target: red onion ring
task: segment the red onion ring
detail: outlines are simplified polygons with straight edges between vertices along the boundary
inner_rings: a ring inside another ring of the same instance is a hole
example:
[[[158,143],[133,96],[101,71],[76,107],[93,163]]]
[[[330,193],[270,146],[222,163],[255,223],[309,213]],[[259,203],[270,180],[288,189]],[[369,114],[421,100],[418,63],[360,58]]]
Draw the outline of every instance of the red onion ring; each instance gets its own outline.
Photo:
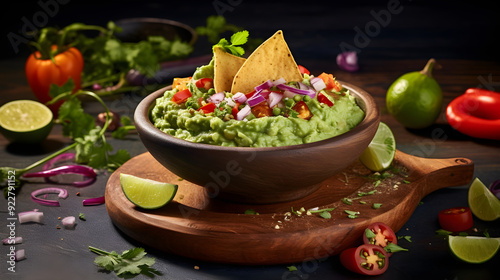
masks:
[[[75,158],[75,154],[73,153],[63,153],[46,162],[42,169],[44,171],[51,169],[55,166],[55,163],[59,161],[74,160]]]
[[[48,177],[55,176],[61,174],[67,174],[69,173],[74,174],[78,174],[82,175],[88,178],[85,180],[72,182],[71,185],[79,187],[87,186],[93,183],[96,179],[97,175],[91,167],[79,165],[67,165],[61,166],[55,168],[42,171],[24,174],[23,177],[29,178],[34,177],[45,177],[46,182],[55,184],[59,183]]]
[[[500,199],[500,179],[495,181],[489,186],[489,190],[499,199]]]
[[[32,192],[31,194],[31,198],[33,201],[42,205],[51,206],[60,206],[60,205],[59,201],[54,200],[50,200],[44,199],[37,197],[39,195],[49,193],[58,193],[58,197],[61,198],[65,199],[68,195],[67,190],[59,188],[44,188]]]
[[[101,197],[100,197],[85,199],[83,201],[83,206],[90,206],[104,204],[105,202],[105,197],[103,196]]]

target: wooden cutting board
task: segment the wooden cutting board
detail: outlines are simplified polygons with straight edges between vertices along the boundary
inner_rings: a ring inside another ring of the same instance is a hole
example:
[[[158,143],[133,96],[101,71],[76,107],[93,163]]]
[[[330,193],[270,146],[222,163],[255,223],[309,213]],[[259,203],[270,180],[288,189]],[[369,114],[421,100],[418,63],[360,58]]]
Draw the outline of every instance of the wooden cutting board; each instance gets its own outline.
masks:
[[[473,162],[466,158],[428,159],[416,157],[397,151],[393,169],[387,171],[388,177],[383,179],[367,169],[359,162],[355,162],[343,171],[323,182],[319,190],[299,200],[279,204],[259,205],[237,204],[208,197],[202,187],[181,179],[158,163],[148,152],[131,159],[111,175],[107,183],[105,195],[107,211],[115,225],[128,236],[147,245],[164,251],[200,260],[230,264],[259,265],[301,262],[310,259],[319,259],[340,253],[344,249],[358,244],[366,227],[373,222],[384,222],[396,232],[405,224],[423,197],[437,189],[468,184],[472,180],[474,167]],[[119,180],[119,173],[126,173],[149,179],[178,184],[179,188],[174,200],[161,209],[153,210],[141,210],[128,201],[122,192]],[[321,218],[318,214],[306,215],[291,214],[291,207],[295,210],[302,208],[333,208],[330,219]],[[359,212],[356,218],[349,218],[345,210]],[[250,208],[259,214],[243,214]],[[344,203],[345,198],[352,199],[352,205]],[[374,210],[373,203],[381,203],[380,208]]]

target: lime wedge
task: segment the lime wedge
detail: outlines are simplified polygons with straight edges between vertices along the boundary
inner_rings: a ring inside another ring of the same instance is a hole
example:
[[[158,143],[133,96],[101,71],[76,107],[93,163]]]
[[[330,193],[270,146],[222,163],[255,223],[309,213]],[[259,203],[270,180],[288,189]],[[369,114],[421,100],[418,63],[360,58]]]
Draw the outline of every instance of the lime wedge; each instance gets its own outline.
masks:
[[[9,102],[0,107],[0,131],[10,142],[31,143],[38,143],[44,140],[51,131],[53,115],[49,108],[40,102],[29,100],[18,100],[16,101]]]
[[[173,199],[178,189],[178,185],[160,182],[148,179],[140,178],[132,175],[120,173],[120,181],[122,189],[127,199],[140,208],[149,209],[156,209],[165,205]]]
[[[492,238],[472,236],[454,236],[450,235],[448,241],[449,246],[453,254],[463,261],[470,263],[482,263],[492,258],[497,252],[500,246],[500,238]]]
[[[477,177],[471,185],[468,192],[468,200],[469,206],[473,214],[478,218],[485,221],[492,221],[498,219],[500,216],[500,200],[494,195],[488,189]]]
[[[368,146],[364,151],[360,157],[360,161],[369,169],[373,171],[381,171],[388,168],[391,164],[394,158],[396,149],[396,144],[394,136],[390,128],[384,123],[380,122],[376,133],[370,144]]]

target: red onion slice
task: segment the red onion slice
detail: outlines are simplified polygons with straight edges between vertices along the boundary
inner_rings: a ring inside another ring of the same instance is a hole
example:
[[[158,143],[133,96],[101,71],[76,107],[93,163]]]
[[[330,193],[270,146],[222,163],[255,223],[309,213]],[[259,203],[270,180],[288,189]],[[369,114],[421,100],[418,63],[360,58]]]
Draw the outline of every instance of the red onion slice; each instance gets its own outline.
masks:
[[[105,203],[105,196],[101,196],[103,197],[98,197],[94,198],[84,199],[82,203],[83,203],[83,206],[87,206],[100,205]]]
[[[289,91],[296,94],[307,95],[313,98],[316,96],[316,92],[315,91],[310,89],[308,90],[304,90],[298,89],[294,87],[283,84],[280,84],[276,86],[279,87],[277,88],[287,91]]]
[[[271,92],[268,99],[268,104],[270,108],[272,108],[276,105],[282,100],[283,96],[284,95],[276,92]]]
[[[310,79],[310,82],[315,91],[319,92],[320,91],[326,88],[326,86],[324,82],[321,78],[315,77],[314,77]]]
[[[489,186],[489,190],[499,199],[500,199],[500,179],[495,181]]]
[[[90,167],[81,165],[64,165],[66,166],[61,166],[43,171],[24,174],[23,177],[29,178],[36,177],[44,177],[47,182],[57,184],[57,182],[48,177],[55,176],[61,174],[77,174],[82,175],[88,179],[81,181],[75,181],[71,183],[71,185],[80,187],[87,186],[93,183],[96,179],[97,175],[94,170]]]
[[[233,96],[233,100],[236,102],[240,103],[240,104],[244,103],[247,99],[247,97],[242,92],[238,92]]]
[[[357,53],[353,51],[348,51],[350,52],[344,52],[339,54],[336,59],[337,64],[341,70],[347,71],[350,72],[354,72],[358,70],[359,69],[358,64]]]
[[[38,203],[42,205],[51,206],[60,206],[59,201],[54,200],[50,200],[44,199],[37,197],[39,195],[51,193],[58,193],[58,197],[61,198],[65,199],[68,195],[67,191],[64,189],[58,188],[52,187],[54,188],[45,188],[34,191],[31,194],[31,198],[33,201]]]
[[[279,79],[274,81],[273,84],[273,86],[276,86],[280,84],[285,84],[286,82],[286,81],[283,77]]]
[[[247,100],[247,104],[251,107],[255,106],[260,103],[266,100],[265,99],[260,93],[257,93],[252,96],[252,97]]]
[[[271,80],[267,80],[267,81],[259,85],[254,88],[256,92],[257,91],[264,90],[264,89],[268,89],[273,86],[273,82]]]
[[[242,120],[247,116],[249,115],[251,111],[251,107],[248,105],[245,106],[245,107],[240,110],[237,114],[237,115],[236,119],[238,120]]]
[[[62,223],[65,228],[70,229],[74,228],[76,219],[74,216],[69,216],[62,219]]]
[[[15,253],[15,262],[20,261],[26,258],[25,255],[25,249],[19,249],[21,250],[16,250]]]
[[[225,94],[222,92],[221,92],[213,94],[211,97],[209,97],[207,101],[209,102],[213,102],[213,103],[217,104],[221,103],[224,99],[225,98]]]
[[[9,237],[2,240],[2,243],[5,245],[12,245],[19,244],[23,242],[23,238],[18,236],[16,237]]]
[[[33,222],[39,223],[43,224],[43,216],[44,218],[43,212],[40,212],[36,209],[32,211],[27,211],[18,213],[18,220],[22,225],[22,223]]]

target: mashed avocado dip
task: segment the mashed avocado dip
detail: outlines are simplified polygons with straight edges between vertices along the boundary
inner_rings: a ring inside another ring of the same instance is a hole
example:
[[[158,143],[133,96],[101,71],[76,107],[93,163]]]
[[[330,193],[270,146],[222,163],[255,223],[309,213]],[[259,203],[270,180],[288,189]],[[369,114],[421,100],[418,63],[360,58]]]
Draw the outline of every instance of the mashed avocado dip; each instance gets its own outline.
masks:
[[[192,95],[183,103],[179,104],[172,101],[173,96],[182,90],[182,86],[165,92],[164,96],[157,99],[156,104],[151,113],[151,117],[155,126],[166,133],[185,140],[193,142],[225,146],[264,147],[293,145],[313,142],[333,137],[349,131],[363,120],[364,114],[347,90],[331,91],[324,89],[315,93],[313,99],[309,95],[293,94],[281,90],[273,85],[270,89],[284,95],[281,100],[272,109],[267,105],[273,114],[256,118],[254,110],[241,120],[237,120],[232,113],[234,106],[239,104],[234,99],[235,95],[225,92],[223,98],[212,112],[206,113],[199,108],[211,103],[205,101],[199,104],[198,100],[206,100],[216,94],[215,90],[196,87],[196,82],[213,74],[213,64],[198,68],[187,86]],[[298,116],[300,112],[292,112],[291,108],[301,102],[305,103],[312,116],[308,119],[304,119]],[[314,77],[305,74],[302,84],[309,85]],[[240,112],[244,108],[242,104],[238,106]],[[269,99],[260,103],[265,106]],[[293,83],[288,86],[297,86],[298,83]],[[317,98],[321,99],[326,98],[322,103]],[[334,103],[330,108],[329,102]],[[195,76],[199,80],[193,80]]]
[[[156,100],[156,104],[151,113],[151,119],[156,127],[166,133],[188,141],[222,146],[265,147],[294,145],[319,141],[345,133],[360,123],[364,117],[364,113],[356,103],[355,99],[331,74],[323,73],[316,77],[303,67],[297,65],[288,47],[280,30],[263,43],[246,59],[241,57],[240,51],[233,44],[244,44],[248,35],[247,31],[236,32],[231,38],[231,45],[224,39],[213,47],[214,55],[210,64],[198,68],[191,78],[175,78],[172,89]]]

